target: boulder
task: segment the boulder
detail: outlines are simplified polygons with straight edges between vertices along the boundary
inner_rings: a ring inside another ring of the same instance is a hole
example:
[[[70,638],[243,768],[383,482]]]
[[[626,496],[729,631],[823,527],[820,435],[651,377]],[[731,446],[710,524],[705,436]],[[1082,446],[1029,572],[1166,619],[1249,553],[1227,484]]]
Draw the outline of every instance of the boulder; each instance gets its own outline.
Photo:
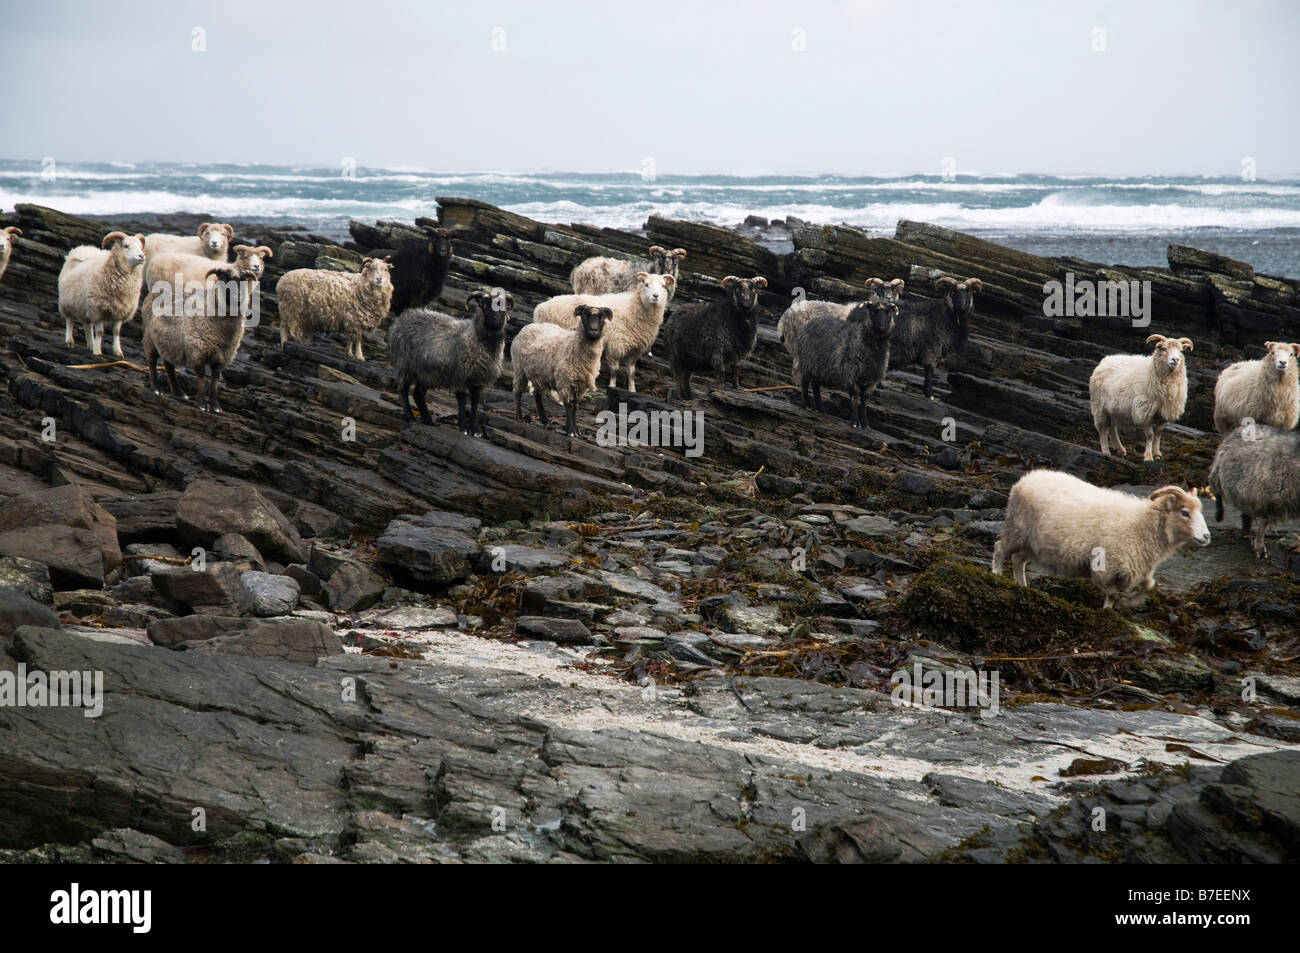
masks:
[[[0,556],[10,556],[40,562],[48,567],[52,583],[59,588],[103,587],[105,571],[101,539],[92,530],[55,523],[29,526],[0,533]]]
[[[304,562],[307,558],[307,550],[297,530],[289,520],[252,485],[239,483],[230,484],[201,479],[190,485],[177,502],[176,527],[185,543],[211,547],[216,539],[226,534],[235,533],[245,537],[262,555],[285,562]]]
[[[339,567],[328,579],[324,589],[330,609],[349,611],[361,611],[374,605],[382,597],[384,592],[391,584],[391,580],[359,563],[349,560]]]
[[[155,588],[167,602],[181,606],[196,613],[239,616],[248,612],[252,604],[252,598],[242,581],[240,573],[234,566],[218,564],[210,570],[196,571],[189,568],[153,574],[152,578]]]
[[[584,645],[592,644],[594,640],[591,632],[582,622],[574,619],[528,616],[521,616],[516,620],[515,633],[517,637],[547,640],[561,644]]]
[[[60,622],[56,613],[47,606],[30,598],[27,594],[19,590],[5,587],[0,589],[0,648],[7,648],[18,627],[25,625],[39,626],[49,628],[60,628]]]
[[[6,556],[0,558],[0,588],[7,588],[19,591],[35,601],[46,604],[52,604],[53,591],[48,568],[44,563],[20,557]]]
[[[116,518],[96,501],[88,490],[74,483],[22,494],[0,506],[0,533],[21,528],[53,524],[90,530],[98,540],[105,574],[111,572],[120,565],[122,552],[119,547]]]
[[[438,585],[446,585],[461,581],[471,574],[474,559],[481,550],[476,539],[459,529],[425,525],[403,519],[391,521],[376,543],[380,561],[402,573],[421,581]]]
[[[245,571],[239,576],[250,597],[250,611],[252,615],[261,617],[286,615],[295,609],[300,592],[299,584],[289,575],[275,575],[258,571]]]
[[[343,654],[342,644],[329,626],[312,620],[295,618],[245,620],[241,626],[201,640],[181,643],[176,648],[201,653],[222,653],[308,664],[323,656]]]

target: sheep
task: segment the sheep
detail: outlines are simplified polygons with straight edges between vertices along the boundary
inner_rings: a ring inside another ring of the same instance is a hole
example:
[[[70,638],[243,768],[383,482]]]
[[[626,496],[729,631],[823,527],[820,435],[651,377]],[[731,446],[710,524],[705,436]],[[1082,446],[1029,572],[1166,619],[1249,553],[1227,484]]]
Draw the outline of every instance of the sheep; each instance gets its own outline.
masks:
[[[739,388],[738,365],[753,351],[757,333],[757,309],[759,292],[769,284],[765,278],[757,276],[749,280],[730,275],[722,281],[723,296],[707,303],[688,304],[675,309],[665,329],[667,354],[681,399],[691,399],[690,378],[693,371],[720,370],[726,383]]]
[[[946,275],[936,281],[934,287],[943,297],[936,299],[909,298],[901,302],[897,327],[891,346],[891,363],[896,367],[918,364],[924,368],[923,396],[933,401],[935,369],[948,354],[963,351],[968,340],[970,320],[974,313],[975,296],[982,292],[982,282],[976,278],[957,279]]]
[[[794,367],[795,384],[799,386],[804,408],[810,407],[809,394],[810,387],[818,413],[824,412],[821,397],[822,383],[846,391],[850,397],[852,427],[866,429],[865,398],[883,379],[888,367],[890,344],[899,305],[874,298],[855,306],[844,320],[826,316],[813,319],[797,334]]]
[[[296,340],[309,339],[314,332],[341,332],[347,339],[346,355],[363,362],[362,339],[365,332],[379,326],[388,316],[394,289],[390,276],[393,266],[389,258],[382,259],[366,257],[358,274],[316,269],[297,269],[284,273],[277,285],[281,348],[291,336]]]
[[[441,296],[454,253],[454,241],[450,230],[425,224],[426,239],[409,240],[392,251],[392,312],[399,314],[410,308],[426,306]]]
[[[254,287],[259,277],[236,266],[222,265],[205,273],[201,313],[193,314],[189,303],[196,298],[188,297],[186,308],[154,306],[160,295],[151,291],[144,309],[142,344],[149,371],[150,384],[156,394],[160,394],[156,371],[159,358],[163,361],[172,397],[188,398],[178,386],[175,374],[176,364],[190,368],[198,379],[196,394],[201,409],[221,414],[218,391],[222,370],[232,362],[242,341]],[[205,371],[210,374],[205,393]]]
[[[990,569],[1000,575],[1009,558],[1017,583],[1027,586],[1027,568],[1031,563],[1051,574],[1077,578],[1090,578],[1104,592],[1104,609],[1140,585],[1148,592],[1155,587],[1154,573],[1159,564],[1193,541],[1204,547],[1210,544],[1210,535],[1197,494],[1172,485],[1161,487],[1145,498],[1115,490],[1097,487],[1061,471],[1034,470],[1021,477],[1010,492],[1000,536],[994,547]]]
[[[551,391],[566,408],[565,433],[570,436],[578,435],[576,418],[578,402],[596,386],[607,323],[614,315],[610,308],[579,304],[573,309],[580,325],[575,329],[568,329],[555,324],[533,323],[522,329],[511,344],[511,358],[516,419],[522,419],[522,396],[525,386],[533,392],[540,423],[549,427],[542,391]]]
[[[811,320],[818,317],[829,316],[843,320],[859,302],[840,304],[832,302],[802,299],[790,305],[778,320],[777,329],[779,339],[791,356],[795,353],[794,340],[800,330]],[[876,296],[887,302],[897,303],[905,285],[904,279],[894,279],[888,283],[876,276],[864,282],[868,298]]]
[[[645,271],[651,274],[667,274],[678,280],[680,263],[687,255],[686,250],[679,248],[671,250],[656,245],[649,248],[649,262],[639,262],[603,256],[588,258],[571,271],[571,283],[575,294],[597,295],[618,293],[631,290],[636,286],[638,272]],[[673,294],[670,288],[669,297]]]
[[[1109,355],[1101,360],[1090,377],[1089,386],[1091,412],[1100,440],[1101,454],[1110,456],[1109,442],[1113,440],[1120,454],[1127,455],[1118,431],[1121,425],[1142,428],[1147,436],[1143,461],[1161,459],[1161,435],[1166,424],[1177,421],[1184,412],[1187,399],[1187,382],[1184,352],[1193,350],[1193,342],[1186,338],[1173,339],[1152,333],[1145,343],[1157,342],[1150,357],[1139,355]]]
[[[105,324],[113,324],[113,354],[121,357],[120,327],[134,313],[140,296],[145,258],[145,237],[141,234],[130,236],[119,230],[106,235],[99,248],[89,245],[77,246],[68,253],[58,278],[58,308],[66,323],[66,345],[75,346],[74,324],[81,323],[88,348],[96,355],[102,354],[102,341]]]
[[[534,310],[534,322],[552,323],[571,328],[578,326],[574,310],[579,303],[611,308],[613,316],[605,336],[604,357],[610,368],[609,387],[616,386],[618,369],[622,367],[626,373],[629,391],[635,393],[635,365],[650,349],[663,322],[665,309],[675,282],[673,276],[637,272],[635,289],[620,293],[597,295],[562,295],[540,302]]]
[[[1210,488],[1216,499],[1216,523],[1223,521],[1225,500],[1240,509],[1242,532],[1250,534],[1254,523],[1253,549],[1258,558],[1268,558],[1265,535],[1271,523],[1300,516],[1300,432],[1256,424],[1238,428],[1225,436],[1219,445],[1210,472]]]
[[[0,230],[0,278],[2,278],[10,258],[12,251],[14,238],[22,235],[22,230],[15,226],[10,226]]]
[[[153,233],[146,236],[146,245],[149,251],[145,275],[145,285],[152,285],[160,273],[156,273],[152,267],[154,257],[162,254],[179,253],[200,256],[219,263],[227,262],[229,246],[235,234],[231,225],[205,222],[199,226],[197,235],[187,236],[159,233]]]
[[[426,426],[434,423],[424,398],[428,388],[447,388],[455,393],[458,405],[457,426],[466,435],[483,436],[486,426],[480,426],[478,409],[483,389],[495,382],[501,371],[504,355],[506,327],[513,297],[499,290],[495,296],[478,290],[470,295],[467,302],[474,315],[467,320],[429,309],[409,309],[397,318],[389,331],[389,358],[396,374],[405,421],[414,422],[410,396],[413,389],[421,420]]]
[[[1215,385],[1214,424],[1219,434],[1227,434],[1248,418],[1257,424],[1288,430],[1293,429],[1300,420],[1300,378],[1297,374],[1297,358],[1300,354],[1300,344],[1272,342],[1265,342],[1267,355],[1261,360],[1234,362],[1221,372]]]

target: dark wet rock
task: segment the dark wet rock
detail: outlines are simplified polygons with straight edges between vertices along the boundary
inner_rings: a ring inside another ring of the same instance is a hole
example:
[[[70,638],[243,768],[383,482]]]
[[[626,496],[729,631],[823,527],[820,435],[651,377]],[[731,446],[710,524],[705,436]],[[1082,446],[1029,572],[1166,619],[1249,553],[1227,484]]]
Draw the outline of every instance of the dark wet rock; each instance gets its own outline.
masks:
[[[115,605],[115,601],[111,595],[101,590],[67,590],[54,593],[54,606],[57,612],[67,612],[79,618],[100,614]]]
[[[385,591],[391,584],[391,579],[356,561],[347,561],[334,571],[325,585],[325,592],[330,609],[349,611],[359,611],[369,608],[379,601]]]
[[[123,563],[127,577],[149,576],[153,573],[175,571],[182,562],[184,558],[176,547],[163,542],[138,542],[128,544],[124,549]],[[163,557],[153,559],[139,557]]]
[[[249,612],[253,615],[263,617],[285,615],[293,611],[297,604],[300,591],[298,583],[291,576],[252,571],[245,571],[239,576],[250,598]]]
[[[320,657],[343,653],[342,644],[329,626],[311,620],[295,618],[276,618],[272,619],[244,620],[238,628],[225,630],[204,639],[179,643],[176,648],[197,653],[219,653],[241,655],[303,663],[309,663]]]
[[[24,625],[28,625],[58,628],[60,623],[57,614],[45,604],[36,601],[24,592],[12,588],[0,587],[0,648],[6,647],[19,627]]]
[[[40,603],[52,604],[53,589],[48,568],[44,563],[20,557],[5,556],[0,558],[0,589],[13,589]]]
[[[112,514],[98,504],[88,490],[73,483],[23,494],[10,500],[0,507],[0,537],[12,530],[49,525],[57,525],[86,529],[93,533],[99,544],[104,573],[109,573],[120,565],[121,560],[116,521]]]
[[[535,638],[565,644],[586,645],[594,642],[591,631],[581,622],[573,619],[521,616],[515,621],[515,634],[522,638]]]
[[[116,519],[118,539],[123,543],[151,541],[164,541],[173,537],[176,531],[176,507],[181,495],[179,491],[163,491],[154,493],[125,496],[105,500],[102,505]]]
[[[263,556],[247,538],[237,533],[225,533],[214,540],[208,553],[215,559],[240,564],[259,571],[264,570],[266,566]]]
[[[381,562],[402,574],[426,583],[445,585],[461,581],[470,575],[474,561],[480,550],[477,540],[463,531],[445,526],[427,525],[405,519],[392,521],[375,543]]]
[[[119,828],[106,831],[92,840],[91,845],[98,859],[108,863],[173,864],[186,862],[184,852],[159,838],[131,828]]]
[[[183,541],[210,547],[216,538],[233,532],[244,537],[266,556],[291,562],[304,562],[307,557],[307,551],[297,530],[290,521],[253,486],[239,483],[231,484],[205,480],[191,484],[177,502],[175,523]]]
[[[200,571],[188,568],[156,573],[151,577],[155,588],[166,602],[183,607],[194,613],[238,616],[247,613],[251,607],[251,597],[244,585],[239,570],[229,564],[218,564],[212,568]]]
[[[291,564],[286,567],[285,574],[297,583],[301,594],[308,596],[314,596],[320,594],[323,588],[320,577],[310,570],[306,564]]]
[[[235,617],[207,614],[186,616],[163,619],[150,623],[147,627],[147,633],[150,641],[157,645],[172,648],[184,643],[190,643],[208,639],[221,634],[239,630],[247,620]]]
[[[53,586],[58,587],[102,587],[106,577],[100,540],[92,530],[59,524],[45,524],[25,527],[0,533],[0,555],[42,562],[48,568]]]

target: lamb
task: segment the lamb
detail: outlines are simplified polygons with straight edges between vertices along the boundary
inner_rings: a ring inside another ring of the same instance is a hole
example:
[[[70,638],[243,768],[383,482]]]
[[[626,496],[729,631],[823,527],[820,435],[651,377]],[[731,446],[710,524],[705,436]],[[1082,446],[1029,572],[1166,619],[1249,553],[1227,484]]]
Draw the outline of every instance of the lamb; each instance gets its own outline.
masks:
[[[1215,385],[1214,424],[1219,434],[1226,434],[1238,427],[1244,419],[1249,418],[1257,424],[1288,430],[1293,429],[1300,420],[1300,378],[1297,374],[1297,358],[1300,354],[1300,344],[1268,342],[1264,345],[1268,353],[1261,360],[1234,362],[1221,372]]]
[[[1100,440],[1101,454],[1110,456],[1109,442],[1113,440],[1120,454],[1127,455],[1118,431],[1121,425],[1143,429],[1147,439],[1143,460],[1161,459],[1161,435],[1166,424],[1177,421],[1184,412],[1187,399],[1187,382],[1184,352],[1193,350],[1193,342],[1186,338],[1173,339],[1152,333],[1145,343],[1157,342],[1150,357],[1139,355],[1111,355],[1102,359],[1092,373],[1089,383],[1091,411]]]
[[[963,351],[968,340],[970,320],[974,313],[975,296],[982,292],[982,282],[976,278],[957,279],[946,275],[936,281],[934,287],[943,297],[936,299],[909,298],[900,303],[900,314],[891,348],[891,363],[896,367],[918,364],[924,368],[923,396],[933,401],[935,369],[948,354]]]
[[[656,245],[649,248],[649,262],[639,262],[608,257],[593,257],[585,260],[571,271],[571,282],[575,293],[593,295],[618,293],[631,290],[636,286],[638,272],[645,271],[651,274],[661,274],[672,275],[675,284],[679,277],[679,264],[687,255],[686,250],[679,248],[671,250]]]
[[[119,230],[106,235],[99,248],[89,245],[75,247],[68,253],[58,278],[58,308],[66,323],[66,345],[71,347],[75,345],[74,324],[81,323],[88,348],[96,355],[101,355],[104,326],[112,323],[114,336],[113,353],[121,357],[120,326],[134,314],[140,296],[145,258],[145,237],[141,234],[130,236]]]
[[[795,383],[800,387],[803,405],[808,408],[810,386],[818,413],[824,412],[821,397],[821,384],[846,391],[850,395],[852,427],[866,429],[865,398],[883,380],[888,366],[890,346],[898,305],[874,298],[855,306],[844,321],[826,316],[813,319],[797,335],[794,362]]]
[[[1216,498],[1216,523],[1223,520],[1225,500],[1240,509],[1242,530],[1248,534],[1254,529],[1253,549],[1258,558],[1268,558],[1265,535],[1271,523],[1300,516],[1300,432],[1258,424],[1252,428],[1238,428],[1224,437],[1216,453],[1210,472],[1210,488]]]
[[[777,330],[779,339],[790,354],[794,356],[794,340],[800,330],[811,320],[818,317],[829,316],[844,320],[854,307],[861,302],[852,302],[845,304],[804,299],[790,305],[778,321]],[[865,281],[866,298],[876,296],[889,303],[897,303],[905,285],[904,279],[894,279],[888,283],[876,276]]]
[[[14,237],[23,235],[21,229],[15,226],[10,226],[0,230],[0,278],[2,278],[10,258],[12,251]]]
[[[144,310],[142,344],[149,371],[150,383],[156,395],[160,393],[156,372],[159,359],[163,360],[171,396],[188,399],[177,383],[174,368],[179,365],[191,368],[198,380],[196,395],[201,410],[222,413],[218,393],[222,370],[232,362],[242,341],[253,291],[258,279],[252,272],[224,264],[205,273],[203,305],[199,314],[191,314],[191,308],[153,307],[159,296],[151,291]],[[210,374],[205,393],[205,371]]]
[[[393,266],[391,276],[393,288],[391,305],[393,312],[399,314],[411,307],[425,307],[441,296],[453,256],[454,244],[451,231],[428,224],[423,226],[427,239],[407,241],[392,251],[391,257]]]
[[[539,419],[544,427],[549,425],[542,391],[551,391],[563,403],[566,413],[565,431],[570,437],[578,434],[576,419],[578,402],[595,387],[599,372],[605,329],[613,314],[610,308],[579,304],[574,309],[580,325],[574,330],[547,323],[531,323],[517,334],[511,346],[511,358],[516,419],[522,419],[521,401],[525,386],[533,392]]]
[[[1206,547],[1211,541],[1198,496],[1171,485],[1160,487],[1145,498],[1115,490],[1096,487],[1061,471],[1035,470],[1023,476],[1011,489],[1000,536],[994,547],[991,568],[999,575],[1010,558],[1017,583],[1027,586],[1027,568],[1031,563],[1050,574],[1090,579],[1105,593],[1104,609],[1141,585],[1147,592],[1155,587],[1154,570],[1184,545],[1194,542]]]
[[[414,419],[410,399],[412,389],[423,424],[431,425],[433,421],[425,401],[426,389],[447,388],[455,393],[458,405],[457,423],[461,433],[482,437],[486,428],[479,426],[479,406],[482,390],[496,381],[502,368],[509,311],[513,304],[512,296],[498,290],[494,295],[479,291],[471,294],[467,302],[474,315],[468,320],[429,309],[410,309],[398,317],[389,331],[389,358],[396,373],[405,420],[412,423]]]
[[[161,233],[153,233],[146,236],[146,244],[149,250],[145,276],[146,285],[151,286],[157,277],[167,277],[161,273],[155,273],[152,266],[154,257],[163,254],[179,253],[203,257],[216,262],[223,263],[227,262],[229,246],[235,234],[231,225],[205,222],[200,225],[196,236],[186,236]]]
[[[364,258],[359,274],[316,269],[296,269],[283,274],[277,285],[281,348],[291,336],[296,340],[309,339],[314,332],[341,332],[347,339],[347,355],[363,362],[362,340],[364,333],[379,326],[388,316],[394,289],[390,276],[393,266],[389,258],[382,259]]]
[[[574,309],[580,304],[611,308],[613,315],[605,336],[604,357],[610,368],[609,387],[616,386],[618,369],[625,369],[629,391],[635,393],[635,365],[650,349],[663,322],[665,309],[675,282],[673,276],[637,272],[635,289],[620,293],[597,295],[561,295],[539,303],[534,310],[534,322],[558,324],[572,329],[578,324]]]
[[[722,282],[723,295],[709,302],[683,305],[674,311],[665,330],[668,357],[681,399],[691,399],[690,379],[692,372],[713,370],[723,373],[724,382],[739,388],[738,366],[753,350],[757,334],[757,309],[759,293],[769,284],[765,278],[757,276],[749,280],[729,275]]]

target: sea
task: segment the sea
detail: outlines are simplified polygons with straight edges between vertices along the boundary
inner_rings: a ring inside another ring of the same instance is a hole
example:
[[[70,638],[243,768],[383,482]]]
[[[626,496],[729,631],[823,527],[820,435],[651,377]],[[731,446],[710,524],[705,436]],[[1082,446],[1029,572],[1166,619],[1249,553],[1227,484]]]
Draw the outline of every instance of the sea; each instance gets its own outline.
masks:
[[[1156,176],[1127,178],[1009,174],[750,175],[518,172],[442,172],[413,168],[331,167],[125,163],[59,163],[49,160],[0,160],[0,210],[31,201],[75,214],[129,219],[192,212],[217,220],[287,226],[342,241],[350,219],[411,221],[418,216],[436,217],[438,195],[474,198],[547,223],[584,223],[637,231],[652,214],[734,227],[749,217],[851,225],[888,238],[901,218],[934,223],[1037,254],[1068,255],[1109,264],[1164,265],[1169,243],[1187,244],[1244,260],[1263,274],[1300,278],[1300,178],[1251,180],[1244,177]],[[780,229],[756,229],[751,234],[777,250],[789,250],[789,234]]]

